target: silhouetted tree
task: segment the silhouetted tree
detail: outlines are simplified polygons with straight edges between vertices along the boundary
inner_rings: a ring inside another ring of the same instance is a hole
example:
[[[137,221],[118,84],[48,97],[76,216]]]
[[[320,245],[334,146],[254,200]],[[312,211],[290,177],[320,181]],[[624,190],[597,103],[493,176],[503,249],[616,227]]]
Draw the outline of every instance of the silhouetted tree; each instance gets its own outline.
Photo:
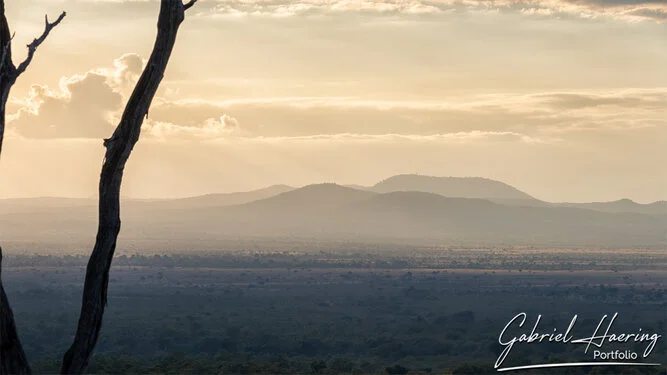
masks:
[[[61,374],[79,374],[85,371],[101,330],[102,319],[107,300],[107,293],[110,267],[116,247],[117,238],[121,228],[120,211],[120,192],[124,169],[132,151],[139,138],[142,124],[163,77],[176,40],[178,29],[185,16],[185,11],[197,1],[191,0],[185,5],[181,0],[162,0],[158,21],[158,31],[152,53],[126,106],[120,121],[112,136],[104,141],[106,152],[99,183],[98,230],[94,247],[87,267],[81,312],[74,342],[65,355],[61,370]]]
[[[397,364],[391,367],[386,367],[385,370],[388,374],[393,375],[403,375],[407,374],[411,370],[410,369],[403,366]]]
[[[124,169],[132,151],[139,138],[142,124],[163,77],[176,40],[178,29],[185,17],[185,11],[195,4],[196,0],[191,0],[185,4],[180,0],[161,0],[156,41],[151,55],[125,108],[119,124],[110,138],[103,141],[106,151],[99,184],[98,230],[95,244],[87,266],[81,311],[74,342],[64,356],[61,369],[61,374],[80,374],[85,371],[99,336],[106,302],[110,268],[121,226],[120,215],[120,191]],[[11,310],[5,294],[0,282],[1,299],[0,304],[0,347],[2,351],[2,374],[8,373],[29,374],[30,370],[17,335]],[[28,46],[29,52],[26,61],[17,68],[5,68],[11,39],[4,15],[4,2],[0,1],[2,13],[0,39],[4,44],[1,88],[4,96],[6,83],[13,83],[18,75],[22,73],[30,62],[37,47],[44,41],[50,30],[62,20],[64,12],[55,23],[46,22],[46,29],[43,35]],[[2,128],[4,131],[4,102],[7,97],[3,96],[3,119]],[[5,77],[6,72],[11,75]]]
[[[49,34],[66,16],[65,11],[53,22],[49,22],[47,15],[45,19],[45,28],[42,34],[27,46],[28,52],[25,60],[16,67],[12,58],[12,43],[13,39],[5,13],[5,7],[4,0],[0,0],[0,155],[1,155],[4,138],[6,118],[6,105],[11,89],[21,74],[25,72],[32,61],[37,49],[46,39]],[[16,330],[13,314],[0,278],[0,374],[30,374],[30,368]],[[0,247],[0,268],[2,260],[2,251]]]

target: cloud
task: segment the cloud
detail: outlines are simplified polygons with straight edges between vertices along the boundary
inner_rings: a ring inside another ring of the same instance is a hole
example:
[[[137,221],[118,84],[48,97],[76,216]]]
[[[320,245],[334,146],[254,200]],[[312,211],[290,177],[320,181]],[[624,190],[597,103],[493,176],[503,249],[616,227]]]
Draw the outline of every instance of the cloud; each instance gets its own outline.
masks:
[[[270,137],[263,136],[255,137],[244,137],[231,139],[227,138],[210,139],[210,143],[222,143],[227,144],[231,142],[242,144],[274,144],[278,145],[301,144],[351,145],[366,144],[375,144],[388,146],[392,145],[417,144],[439,144],[443,145],[464,144],[474,145],[515,143],[538,144],[557,143],[562,140],[556,138],[548,139],[542,139],[515,132],[503,132],[481,131],[472,131],[424,135],[406,134],[363,134],[355,133],[321,134],[308,136]]]
[[[631,131],[652,128],[664,129],[667,115],[667,88],[645,89],[584,90],[520,93],[482,93],[442,97],[437,99],[404,99],[386,100],[358,97],[271,97],[214,101],[195,98],[179,99],[178,86],[168,87],[154,101],[143,129],[143,138],[211,140],[220,138],[284,140],[288,138],[299,139],[365,140],[386,141],[400,137],[405,140],[415,139],[464,142],[482,139],[510,139],[531,143],[558,141],[570,133]],[[137,54],[125,54],[114,61],[113,67],[93,69],[84,74],[61,78],[58,90],[38,85],[32,87],[29,97],[23,100],[14,100],[12,106],[22,105],[11,118],[9,128],[28,138],[88,138],[101,139],[109,136],[118,120],[124,103],[145,64]]]
[[[238,136],[244,134],[239,124],[238,120],[231,116],[224,114],[217,118],[208,118],[195,126],[180,125],[164,121],[157,121],[149,119],[145,121],[143,131],[145,136],[167,139],[214,139],[233,135]]]
[[[120,57],[114,61],[114,69],[110,71],[105,71],[107,76],[112,79],[111,86],[120,89],[125,89],[133,87],[142,72],[145,63],[138,54],[128,53]]]
[[[508,93],[488,95],[473,95],[464,97],[417,101],[405,100],[388,101],[341,97],[270,98],[214,102],[201,100],[159,100],[154,104],[151,114],[152,120],[193,127],[191,131],[197,131],[198,125],[221,113],[232,115],[244,127],[242,132],[225,132],[226,135],[266,137],[304,137],[343,134],[427,136],[443,134],[478,132],[516,133],[536,137],[548,137],[548,133],[587,130],[609,131],[628,130],[664,126],[667,113],[667,89],[627,90],[611,91],[540,92],[531,94]],[[211,131],[201,131],[210,135]]]
[[[97,73],[89,72],[82,76],[76,76],[61,80],[60,90],[52,91],[43,86],[33,85],[27,101],[29,105],[21,109],[9,124],[9,128],[14,128],[17,132],[28,137],[41,138],[97,138],[108,137],[113,129],[109,121],[111,113],[117,110],[121,103],[121,95],[113,90],[107,83],[107,77]]]
[[[556,109],[578,109],[607,106],[612,106],[642,110],[643,109],[667,109],[667,92],[663,91],[648,91],[631,93],[623,92],[601,94],[589,93],[551,93],[538,96],[545,99],[548,104]]]
[[[662,9],[640,8],[636,8],[638,9],[633,9],[626,12],[625,15],[640,18],[648,18],[663,22],[667,19],[667,9]]]
[[[113,131],[114,116],[120,110],[123,99],[129,92],[142,70],[143,62],[137,54],[126,54],[115,60],[113,69],[102,68],[90,70],[84,74],[61,78],[59,88],[55,90],[39,85],[32,85],[28,98],[23,101],[23,106],[10,117],[9,127],[24,136],[35,138],[99,138],[108,137]]]
[[[111,134],[122,113],[123,107],[142,71],[144,62],[139,55],[129,53],[115,59],[112,68],[97,68],[80,75],[61,77],[58,90],[51,90],[48,86],[33,85],[27,98],[21,100],[13,99],[8,107],[16,112],[9,115],[9,129],[19,135],[28,138],[106,138]],[[196,116],[197,122],[185,121],[177,124],[168,118],[155,120],[151,118],[144,122],[145,135],[161,138],[214,138],[241,133],[241,128],[237,119],[227,114],[220,108],[215,108],[203,118]],[[157,103],[165,99],[156,98]],[[165,91],[169,96],[171,91]]]
[[[516,12],[528,15],[550,16],[554,17],[573,16],[585,18],[609,17],[634,21],[642,19],[664,20],[667,4],[664,0],[467,0],[415,0],[411,1],[395,0],[336,0],[332,1],[318,0],[302,0],[297,2],[279,1],[262,1],[221,0],[207,4],[213,8],[213,14],[237,17],[248,16],[261,16],[284,17],[300,15],[319,15],[347,13],[369,13],[389,15],[427,15],[457,12],[477,12],[482,11],[501,12]],[[208,12],[202,11],[200,15]]]
[[[588,19],[604,17],[632,21],[645,20],[664,21],[667,13],[667,3],[663,0],[406,0],[301,0],[297,1],[277,0],[210,0],[199,4],[190,10],[190,15],[204,17],[212,15],[227,17],[271,17],[280,18],[296,16],[308,16],[364,14],[372,14],[389,16],[402,15],[424,16],[453,13],[512,12],[533,16],[564,17],[571,16]],[[149,11],[155,7],[154,2],[143,0],[84,0],[77,3],[105,9],[106,13],[115,17],[126,16],[127,12],[119,12],[117,3],[123,3],[125,7],[131,6],[130,14],[140,11]]]

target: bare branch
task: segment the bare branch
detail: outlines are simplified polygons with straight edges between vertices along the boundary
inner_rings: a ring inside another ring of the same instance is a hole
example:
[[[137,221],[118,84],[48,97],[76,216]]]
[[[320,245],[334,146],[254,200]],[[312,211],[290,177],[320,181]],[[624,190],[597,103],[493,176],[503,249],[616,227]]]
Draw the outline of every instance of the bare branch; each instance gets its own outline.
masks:
[[[56,21],[50,23],[48,19],[48,15],[45,16],[45,30],[39,38],[35,39],[27,46],[28,50],[28,54],[26,58],[18,67],[16,71],[17,76],[23,73],[27,68],[31,62],[37,49],[45,40],[48,36],[52,29],[56,27],[64,18],[66,16],[66,12],[63,11]]]
[[[184,4],[184,10],[187,10],[194,5],[197,1],[198,0],[190,0],[188,3]]]

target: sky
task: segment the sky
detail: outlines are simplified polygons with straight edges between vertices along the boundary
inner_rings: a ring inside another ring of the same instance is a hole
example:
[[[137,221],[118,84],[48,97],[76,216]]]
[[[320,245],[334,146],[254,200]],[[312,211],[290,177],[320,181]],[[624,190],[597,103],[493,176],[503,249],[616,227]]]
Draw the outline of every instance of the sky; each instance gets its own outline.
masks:
[[[643,203],[667,199],[667,0],[434,0],[428,1],[318,0],[200,0],[185,16],[166,76],[142,129],[142,136],[126,168],[122,195],[137,198],[165,198],[254,189],[278,183],[298,186],[323,182],[370,185],[395,174],[412,173],[439,176],[478,176],[500,180],[545,201],[606,201],[627,198]],[[13,88],[8,106],[8,131],[0,164],[0,198],[45,196],[94,197],[104,152],[101,139],[110,136],[154,43],[159,2],[154,0],[23,0],[7,2],[7,16],[15,35],[13,52],[16,63],[25,56],[25,45],[42,32],[45,13],[54,20],[63,9],[68,15],[36,53],[35,59]]]

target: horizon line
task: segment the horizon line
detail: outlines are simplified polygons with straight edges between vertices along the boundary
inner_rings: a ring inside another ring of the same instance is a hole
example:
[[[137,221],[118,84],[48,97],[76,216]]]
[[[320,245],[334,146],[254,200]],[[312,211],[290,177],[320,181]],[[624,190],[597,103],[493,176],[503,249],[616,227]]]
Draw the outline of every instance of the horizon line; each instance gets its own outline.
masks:
[[[318,183],[314,183],[301,186],[296,186],[285,184],[274,184],[259,188],[251,188],[246,190],[218,191],[209,192],[193,195],[165,196],[154,197],[144,196],[121,196],[121,200],[142,201],[140,200],[162,201],[186,199],[196,198],[214,195],[226,195],[233,194],[248,193],[273,187],[284,186],[296,190],[315,185],[329,184],[333,184],[353,189],[366,188],[372,188],[373,186],[369,186],[353,184],[344,184],[328,182],[322,182]],[[533,197],[531,197],[535,200],[550,204],[578,204],[613,203],[622,201],[626,201],[643,206],[662,203],[667,203],[667,198],[649,201],[642,201],[629,198],[622,198],[607,200],[594,200],[590,201],[578,200],[565,201],[567,200],[549,201]],[[34,195],[32,196],[0,196],[0,201],[20,200],[41,199],[61,199],[84,200],[98,200],[98,195],[86,196],[45,195]],[[490,197],[488,198],[475,198],[480,199],[492,200],[497,198]],[[452,198],[460,198],[458,197],[449,197]]]

